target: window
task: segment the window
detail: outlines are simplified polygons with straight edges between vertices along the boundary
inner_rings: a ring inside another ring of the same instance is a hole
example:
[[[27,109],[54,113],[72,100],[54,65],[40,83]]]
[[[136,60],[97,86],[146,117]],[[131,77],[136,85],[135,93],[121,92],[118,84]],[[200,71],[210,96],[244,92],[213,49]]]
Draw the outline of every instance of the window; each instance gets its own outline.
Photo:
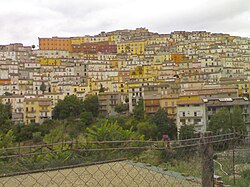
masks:
[[[182,116],[185,117],[185,112],[182,112]]]
[[[165,107],[168,107],[168,102],[165,102]]]
[[[194,112],[194,116],[197,116],[197,112]]]

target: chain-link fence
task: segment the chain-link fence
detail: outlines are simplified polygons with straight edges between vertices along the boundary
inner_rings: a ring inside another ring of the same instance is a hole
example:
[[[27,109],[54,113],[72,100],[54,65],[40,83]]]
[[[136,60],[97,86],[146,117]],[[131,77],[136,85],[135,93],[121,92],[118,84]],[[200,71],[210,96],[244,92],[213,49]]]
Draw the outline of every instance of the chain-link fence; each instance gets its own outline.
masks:
[[[19,146],[0,150],[0,186],[73,186],[207,186],[221,186],[225,185],[238,186],[249,186],[250,160],[250,154],[249,143],[246,138],[233,133],[213,136],[209,135],[187,140],[171,141],[143,141],[139,140],[119,141],[93,142],[87,142],[73,141],[39,145]]]

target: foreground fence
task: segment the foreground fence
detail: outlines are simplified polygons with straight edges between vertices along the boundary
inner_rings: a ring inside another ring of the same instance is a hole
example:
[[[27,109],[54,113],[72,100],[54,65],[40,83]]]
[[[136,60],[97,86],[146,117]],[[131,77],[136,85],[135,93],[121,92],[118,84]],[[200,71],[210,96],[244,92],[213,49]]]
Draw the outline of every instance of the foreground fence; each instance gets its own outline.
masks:
[[[87,186],[207,186],[222,186],[226,185],[235,186],[248,186],[250,173],[250,148],[249,143],[244,136],[240,136],[233,133],[213,136],[205,136],[193,139],[167,142],[159,141],[143,141],[139,140],[119,141],[91,142],[78,142],[76,141],[37,145],[23,146],[1,149],[0,152],[0,186]]]

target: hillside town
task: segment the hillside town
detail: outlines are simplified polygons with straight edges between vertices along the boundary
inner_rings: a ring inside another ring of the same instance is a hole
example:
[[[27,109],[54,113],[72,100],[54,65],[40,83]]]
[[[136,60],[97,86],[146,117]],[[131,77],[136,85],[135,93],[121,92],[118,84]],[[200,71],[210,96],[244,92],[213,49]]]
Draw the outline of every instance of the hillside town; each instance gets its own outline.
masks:
[[[58,101],[69,95],[75,95],[83,100],[89,95],[98,95],[100,113],[106,116],[116,114],[115,107],[119,105],[128,105],[128,111],[124,115],[132,113],[134,107],[141,98],[144,102],[144,109],[147,116],[156,113],[159,108],[164,108],[170,118],[174,120],[178,128],[184,125],[194,125],[197,132],[203,132],[207,130],[207,126],[212,115],[220,108],[226,107],[231,111],[234,106],[240,106],[243,112],[242,117],[249,132],[250,116],[250,104],[249,100],[250,88],[250,38],[246,38],[219,33],[212,33],[204,31],[187,32],[183,31],[175,31],[169,34],[160,34],[152,32],[145,28],[138,28],[134,30],[125,29],[108,32],[102,32],[98,35],[92,36],[38,38],[39,42],[39,49],[34,46],[25,46],[20,43],[16,43],[0,46],[0,95],[3,104],[11,104],[12,116],[12,122],[29,124],[34,123],[43,123],[44,120],[52,118],[52,112]]]

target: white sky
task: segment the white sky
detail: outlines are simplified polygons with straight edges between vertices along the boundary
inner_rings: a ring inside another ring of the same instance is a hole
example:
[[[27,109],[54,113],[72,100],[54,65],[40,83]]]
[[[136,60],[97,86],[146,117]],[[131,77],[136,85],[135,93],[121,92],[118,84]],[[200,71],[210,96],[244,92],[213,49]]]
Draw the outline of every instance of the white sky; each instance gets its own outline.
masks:
[[[140,27],[145,27],[154,32],[163,33],[169,33],[176,30],[183,30],[187,31],[198,30],[204,30],[212,32],[221,32],[241,36],[250,37],[250,0],[0,0],[0,44],[6,44],[19,42],[27,45],[38,44],[38,37],[67,36],[79,36],[99,34],[102,31],[111,31],[119,29],[134,29]]]

